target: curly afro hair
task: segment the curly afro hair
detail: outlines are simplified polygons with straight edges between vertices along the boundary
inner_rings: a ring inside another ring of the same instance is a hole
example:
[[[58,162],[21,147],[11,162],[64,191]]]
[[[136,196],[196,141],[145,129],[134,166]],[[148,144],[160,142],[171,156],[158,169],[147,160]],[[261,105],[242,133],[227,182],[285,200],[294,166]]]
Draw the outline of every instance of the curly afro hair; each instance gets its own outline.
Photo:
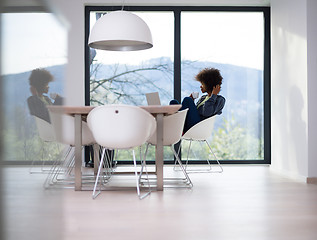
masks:
[[[213,88],[214,87],[222,84],[222,81],[223,77],[221,75],[219,70],[215,68],[205,68],[196,75],[195,78],[196,80],[205,85],[207,92],[212,92]]]
[[[30,76],[29,79],[29,84],[37,89],[40,93],[49,82],[53,81],[53,77],[51,73],[45,69],[37,68],[32,71]]]

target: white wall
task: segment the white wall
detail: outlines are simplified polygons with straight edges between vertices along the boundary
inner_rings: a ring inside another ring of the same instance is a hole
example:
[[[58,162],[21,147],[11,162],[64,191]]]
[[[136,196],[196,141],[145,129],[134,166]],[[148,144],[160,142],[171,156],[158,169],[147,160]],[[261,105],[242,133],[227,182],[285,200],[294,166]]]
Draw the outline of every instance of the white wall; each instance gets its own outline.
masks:
[[[67,25],[68,29],[68,61],[66,73],[65,94],[65,104],[68,105],[80,106],[84,105],[84,20],[84,5],[83,1],[77,0],[54,0],[48,2],[52,4],[52,8],[58,16],[63,16],[64,20]]]
[[[316,2],[311,0],[271,0],[272,30],[272,76],[271,80],[272,108],[272,167],[291,177],[304,179],[317,176],[317,167],[315,159],[317,152],[315,144],[317,139],[316,134],[317,129],[315,125],[317,116],[315,108],[313,105],[317,100],[316,89],[316,32],[314,24],[316,21]]]
[[[308,128],[308,177],[317,177],[317,145],[316,147],[317,139],[317,109],[316,105],[317,99],[317,30],[316,26],[317,18],[317,0],[307,0],[307,16],[308,20],[307,29],[308,42],[307,40],[308,64],[308,119],[309,123]]]

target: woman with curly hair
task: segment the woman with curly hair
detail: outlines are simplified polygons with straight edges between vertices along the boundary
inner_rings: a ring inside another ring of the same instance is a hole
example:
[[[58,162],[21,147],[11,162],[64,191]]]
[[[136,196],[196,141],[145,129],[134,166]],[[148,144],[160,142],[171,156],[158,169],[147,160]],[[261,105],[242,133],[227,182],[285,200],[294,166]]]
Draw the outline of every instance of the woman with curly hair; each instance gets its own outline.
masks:
[[[188,107],[188,112],[186,118],[184,126],[184,133],[188,130],[193,126],[199,122],[209,117],[216,115],[220,115],[225,104],[225,98],[219,94],[221,87],[223,77],[221,75],[219,70],[214,68],[205,68],[196,75],[195,79],[201,83],[200,89],[202,93],[206,93],[195,104],[193,95],[192,94],[188,97],[185,97],[182,102],[182,106],[179,110],[187,109]],[[179,104],[177,100],[172,100],[169,104]]]
[[[30,114],[38,117],[48,122],[50,122],[49,112],[46,106],[49,105],[62,105],[62,99],[59,95],[55,94],[54,99],[50,99],[47,95],[49,90],[49,83],[53,81],[53,77],[50,72],[44,69],[39,68],[35,69],[31,72],[30,78],[29,76],[30,91],[32,95],[27,100]]]

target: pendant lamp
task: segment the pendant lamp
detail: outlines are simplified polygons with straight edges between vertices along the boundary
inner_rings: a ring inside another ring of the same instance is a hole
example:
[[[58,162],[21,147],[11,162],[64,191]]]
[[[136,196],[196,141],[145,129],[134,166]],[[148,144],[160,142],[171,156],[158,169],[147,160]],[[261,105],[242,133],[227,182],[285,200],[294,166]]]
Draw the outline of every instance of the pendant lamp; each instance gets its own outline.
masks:
[[[106,14],[97,20],[92,29],[90,33],[88,43],[89,47],[97,49],[105,50],[120,51],[130,51],[147,49],[153,47],[152,37],[151,32],[149,28],[142,18],[130,12],[121,10],[120,11],[116,11]]]

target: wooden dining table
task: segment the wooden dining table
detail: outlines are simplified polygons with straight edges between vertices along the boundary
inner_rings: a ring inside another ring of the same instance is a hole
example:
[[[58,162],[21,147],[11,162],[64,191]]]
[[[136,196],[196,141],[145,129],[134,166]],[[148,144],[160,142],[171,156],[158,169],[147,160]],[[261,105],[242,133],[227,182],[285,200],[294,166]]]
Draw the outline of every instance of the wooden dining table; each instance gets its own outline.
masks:
[[[155,169],[156,179],[157,183],[156,188],[158,191],[162,191],[164,186],[163,181],[164,151],[163,140],[163,119],[164,115],[168,115],[176,113],[180,109],[181,105],[150,105],[148,106],[138,106],[141,108],[152,114],[156,118],[157,144],[155,150]],[[89,113],[96,106],[58,106],[54,106],[48,106],[49,111],[52,111],[66,114],[73,115],[75,120],[75,159],[75,191],[82,191],[82,127],[82,117],[88,115]]]

